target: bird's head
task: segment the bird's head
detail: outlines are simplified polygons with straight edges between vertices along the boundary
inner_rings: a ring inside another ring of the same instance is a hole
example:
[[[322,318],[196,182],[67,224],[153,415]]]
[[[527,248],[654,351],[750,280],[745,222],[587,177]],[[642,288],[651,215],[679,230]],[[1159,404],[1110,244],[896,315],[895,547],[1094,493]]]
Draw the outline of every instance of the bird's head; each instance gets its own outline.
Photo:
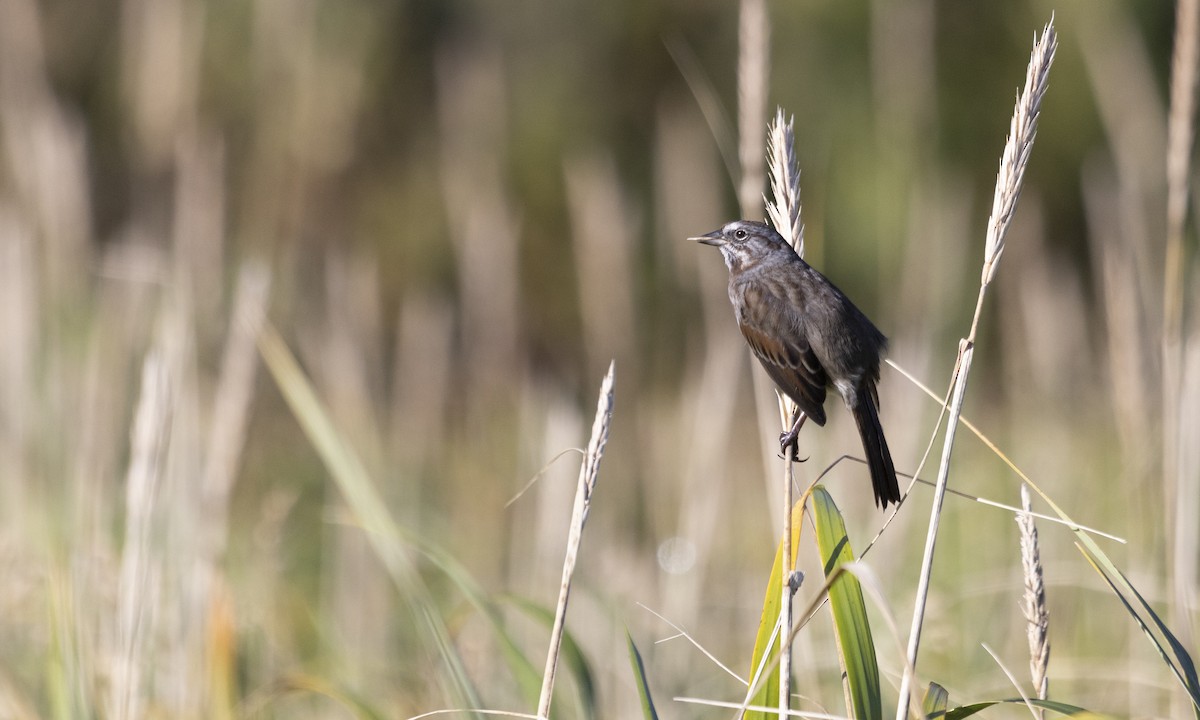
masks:
[[[727,265],[731,271],[743,269],[758,263],[773,253],[792,250],[779,234],[767,224],[752,221],[738,220],[729,223],[717,230],[702,236],[688,238],[690,240],[718,247],[721,251]]]

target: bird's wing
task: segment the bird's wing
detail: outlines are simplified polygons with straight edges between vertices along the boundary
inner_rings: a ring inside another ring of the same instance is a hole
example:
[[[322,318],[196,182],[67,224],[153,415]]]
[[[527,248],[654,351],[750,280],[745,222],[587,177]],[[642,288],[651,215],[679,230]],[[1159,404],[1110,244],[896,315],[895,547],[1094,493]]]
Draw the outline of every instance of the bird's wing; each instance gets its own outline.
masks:
[[[813,351],[807,337],[792,322],[793,314],[782,300],[758,284],[746,288],[739,320],[739,327],[751,349],[771,378],[800,408],[808,417],[819,425],[825,425],[826,418],[823,406],[826,397],[827,375]]]

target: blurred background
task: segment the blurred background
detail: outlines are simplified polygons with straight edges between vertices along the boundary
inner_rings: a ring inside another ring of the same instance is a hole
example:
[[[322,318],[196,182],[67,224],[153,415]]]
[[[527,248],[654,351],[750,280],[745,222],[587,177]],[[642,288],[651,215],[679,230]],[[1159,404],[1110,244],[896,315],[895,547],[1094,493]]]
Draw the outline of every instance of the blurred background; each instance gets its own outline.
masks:
[[[0,717],[397,717],[467,706],[533,712],[516,655],[541,670],[578,469],[603,371],[616,360],[615,412],[568,618],[593,684],[572,670],[560,684],[556,716],[637,717],[624,629],[639,643],[663,717],[727,717],[669,701],[676,694],[738,700],[743,689],[656,613],[745,676],[781,518],[774,399],[733,324],[719,252],[683,241],[744,213],[760,219],[766,120],[777,105],[794,117],[808,259],[844,289],[890,338],[890,358],[941,394],[973,311],[996,170],[1034,36],[1054,14],[1060,44],[1015,225],[985,310],[965,412],[1078,521],[1128,539],[1103,545],[1191,649],[1198,564],[1200,352],[1190,223],[1181,258],[1167,253],[1167,133],[1175,6],[1165,2],[767,2],[760,17],[730,2],[406,0],[0,0],[0,567]],[[1026,660],[1018,534],[1012,513],[951,496],[944,516],[919,670],[962,702],[1018,694],[982,646],[984,642],[1023,679]],[[1059,525],[1041,525],[1051,617],[1050,697],[1119,715],[1161,716],[1183,709],[1171,676]],[[256,351],[253,330],[264,319],[282,335],[406,539],[398,549],[412,574],[390,574]],[[903,661],[883,616],[907,628],[932,493],[920,484],[868,557],[889,605],[872,608],[885,688],[896,687]],[[939,406],[889,367],[881,382],[884,424],[898,469],[914,471],[933,432]],[[844,712],[829,619],[820,613],[797,640],[796,669],[802,709]],[[950,483],[959,491],[1015,505],[1020,482],[975,438],[960,432]],[[825,478],[860,550],[882,525],[862,464],[842,461]],[[848,414],[831,405],[829,426],[801,434],[800,486],[860,446]],[[808,534],[799,547],[808,603],[822,574]]]

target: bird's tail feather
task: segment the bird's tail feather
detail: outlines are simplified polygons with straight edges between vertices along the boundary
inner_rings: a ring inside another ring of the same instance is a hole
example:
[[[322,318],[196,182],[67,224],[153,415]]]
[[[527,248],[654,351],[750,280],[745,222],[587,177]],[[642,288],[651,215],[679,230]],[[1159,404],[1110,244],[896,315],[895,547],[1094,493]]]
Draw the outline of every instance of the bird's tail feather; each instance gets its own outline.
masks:
[[[898,482],[893,463],[879,418],[877,406],[870,387],[871,383],[864,383],[858,394],[856,405],[853,412],[863,445],[872,481],[876,503],[885,510],[889,502],[899,503],[901,496]]]

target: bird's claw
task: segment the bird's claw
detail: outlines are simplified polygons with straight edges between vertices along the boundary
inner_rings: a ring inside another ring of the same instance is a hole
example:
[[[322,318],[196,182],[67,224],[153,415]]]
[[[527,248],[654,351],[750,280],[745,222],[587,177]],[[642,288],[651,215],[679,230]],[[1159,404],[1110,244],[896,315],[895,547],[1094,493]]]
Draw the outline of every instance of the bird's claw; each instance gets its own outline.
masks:
[[[790,456],[795,462],[806,462],[808,457],[801,459],[798,455],[798,441],[799,427],[797,426],[788,431],[781,434],[779,439],[782,457],[788,457],[788,449],[791,448],[792,452]]]
[[[779,441],[781,449],[785,451],[789,445],[796,445],[797,443],[799,429],[794,427],[790,430],[780,434]]]
[[[784,450],[790,445],[796,442],[799,433],[793,429],[793,430],[786,432],[780,434],[779,441],[782,450]]]

